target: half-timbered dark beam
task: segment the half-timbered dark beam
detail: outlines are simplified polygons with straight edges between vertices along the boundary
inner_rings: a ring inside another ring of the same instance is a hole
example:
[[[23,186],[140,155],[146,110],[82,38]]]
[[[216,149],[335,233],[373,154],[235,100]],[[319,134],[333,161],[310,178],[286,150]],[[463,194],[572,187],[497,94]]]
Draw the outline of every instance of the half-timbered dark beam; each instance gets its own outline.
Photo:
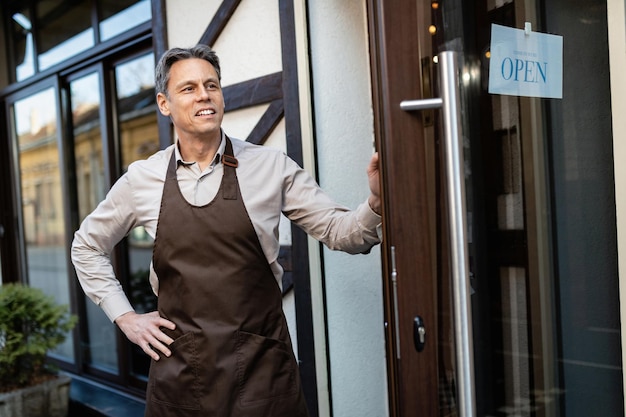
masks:
[[[283,98],[282,73],[278,72],[273,74],[249,80],[243,82],[228,86],[223,89],[226,111],[232,111],[244,108],[247,108],[261,104],[269,103],[275,100]]]
[[[246,140],[249,142],[254,143],[259,145],[263,145],[269,137],[284,115],[284,107],[282,98],[273,101],[263,115]]]
[[[215,43],[222,31],[225,27],[237,8],[241,0],[225,0],[221,4],[211,22],[202,36],[199,43],[211,46]]]

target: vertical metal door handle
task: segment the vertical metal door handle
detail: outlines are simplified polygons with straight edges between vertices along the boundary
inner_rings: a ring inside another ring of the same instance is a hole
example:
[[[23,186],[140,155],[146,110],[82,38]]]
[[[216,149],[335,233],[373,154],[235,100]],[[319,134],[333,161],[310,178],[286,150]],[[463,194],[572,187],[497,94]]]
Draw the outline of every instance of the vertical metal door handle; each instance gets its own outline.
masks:
[[[405,110],[418,110],[441,107],[444,133],[446,178],[447,184],[447,196],[449,211],[449,224],[454,314],[455,344],[457,364],[457,383],[458,409],[460,417],[472,417],[476,415],[473,356],[472,321],[469,294],[469,264],[466,233],[467,229],[466,220],[463,148],[462,143],[458,68],[456,52],[446,51],[439,54],[439,63],[442,99],[435,99],[402,101],[401,108]]]
[[[399,322],[399,309],[398,302],[397,279],[396,259],[395,254],[395,246],[391,246],[390,250],[391,252],[391,266],[392,270],[391,275],[393,289],[394,317],[394,323],[396,347],[396,358],[400,360],[400,345]]]

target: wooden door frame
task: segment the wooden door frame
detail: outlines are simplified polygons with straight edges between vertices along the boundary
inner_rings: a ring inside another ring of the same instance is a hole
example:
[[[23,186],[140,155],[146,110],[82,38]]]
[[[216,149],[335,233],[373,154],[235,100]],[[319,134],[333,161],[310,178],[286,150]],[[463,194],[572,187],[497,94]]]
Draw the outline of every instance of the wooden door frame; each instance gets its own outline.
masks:
[[[432,232],[434,223],[431,178],[432,156],[430,138],[425,135],[425,119],[421,113],[401,111],[400,101],[424,98],[423,87],[426,80],[423,75],[419,34],[428,32],[418,22],[418,15],[430,9],[430,1],[426,7],[422,1],[404,0],[389,2],[382,0],[367,0],[370,42],[375,135],[381,158],[383,209],[383,244],[381,249],[383,262],[387,360],[390,412],[391,416],[438,416],[438,362],[437,340],[438,327],[435,268],[433,260],[435,239]],[[426,344],[422,353],[415,350],[413,339],[413,319],[418,315],[423,318],[426,328]],[[395,306],[391,276],[391,247],[395,247],[398,302]],[[398,324],[394,320],[396,306],[399,316]]]

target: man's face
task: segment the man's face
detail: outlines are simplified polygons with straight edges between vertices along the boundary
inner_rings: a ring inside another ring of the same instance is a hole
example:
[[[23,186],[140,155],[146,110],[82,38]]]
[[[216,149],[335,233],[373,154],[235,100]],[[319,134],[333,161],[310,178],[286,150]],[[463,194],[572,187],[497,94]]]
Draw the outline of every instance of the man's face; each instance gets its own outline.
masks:
[[[162,114],[170,117],[174,125],[178,137],[183,140],[195,138],[205,140],[218,138],[224,113],[224,101],[222,91],[217,73],[212,65],[203,59],[193,58],[175,62],[170,69],[170,77],[167,88],[169,98],[160,92],[157,96],[157,101]]]

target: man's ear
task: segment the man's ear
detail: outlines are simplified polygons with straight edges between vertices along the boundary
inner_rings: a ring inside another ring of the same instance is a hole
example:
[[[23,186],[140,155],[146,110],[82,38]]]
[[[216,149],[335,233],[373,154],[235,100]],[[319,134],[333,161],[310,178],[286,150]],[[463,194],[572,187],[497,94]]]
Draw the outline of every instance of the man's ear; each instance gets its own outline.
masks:
[[[164,93],[158,93],[156,98],[157,104],[161,113],[165,116],[169,116],[170,115],[168,99],[167,98]]]

